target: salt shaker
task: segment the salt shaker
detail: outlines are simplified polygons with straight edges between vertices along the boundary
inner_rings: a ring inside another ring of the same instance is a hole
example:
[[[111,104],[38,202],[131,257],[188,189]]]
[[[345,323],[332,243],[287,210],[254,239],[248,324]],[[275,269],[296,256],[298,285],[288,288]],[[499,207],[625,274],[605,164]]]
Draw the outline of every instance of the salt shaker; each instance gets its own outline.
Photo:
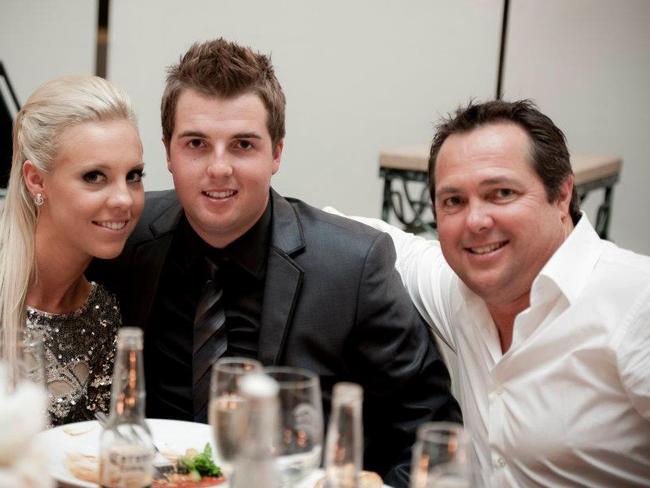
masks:
[[[233,488],[278,488],[281,483],[281,476],[277,464],[274,448],[277,444],[279,433],[279,404],[278,395],[279,387],[276,381],[262,373],[251,373],[242,378],[239,389],[244,401],[244,408],[246,419],[246,429],[242,437],[242,445],[235,460],[234,471],[229,485]]]

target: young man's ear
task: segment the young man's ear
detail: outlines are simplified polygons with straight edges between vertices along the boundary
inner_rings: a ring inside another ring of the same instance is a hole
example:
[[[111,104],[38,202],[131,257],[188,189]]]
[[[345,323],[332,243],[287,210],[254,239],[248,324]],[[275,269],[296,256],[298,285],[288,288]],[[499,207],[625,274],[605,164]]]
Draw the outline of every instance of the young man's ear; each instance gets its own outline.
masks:
[[[32,161],[26,160],[23,164],[22,171],[25,184],[32,197],[38,193],[45,193],[43,173],[36,167]]]
[[[278,141],[273,150],[273,165],[272,174],[275,174],[279,170],[284,143],[284,139],[280,139],[282,140]]]
[[[170,163],[170,159],[169,144],[165,141],[164,136],[161,140],[165,149],[166,160],[168,171],[171,173]]]

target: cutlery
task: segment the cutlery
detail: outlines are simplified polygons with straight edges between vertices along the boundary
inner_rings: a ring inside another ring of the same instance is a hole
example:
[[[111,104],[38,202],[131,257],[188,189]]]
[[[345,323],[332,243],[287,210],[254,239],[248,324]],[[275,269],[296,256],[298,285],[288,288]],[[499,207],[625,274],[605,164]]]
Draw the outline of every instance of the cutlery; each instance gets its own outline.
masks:
[[[166,474],[172,473],[176,471],[176,466],[167,459],[152,440],[152,444],[155,452],[155,456],[153,461],[154,479],[160,479],[164,478]],[[102,412],[96,412],[95,418],[103,429],[109,425],[109,417]],[[131,427],[130,432],[131,435],[136,438],[141,439],[137,431]],[[122,435],[119,432],[118,430],[118,435]]]

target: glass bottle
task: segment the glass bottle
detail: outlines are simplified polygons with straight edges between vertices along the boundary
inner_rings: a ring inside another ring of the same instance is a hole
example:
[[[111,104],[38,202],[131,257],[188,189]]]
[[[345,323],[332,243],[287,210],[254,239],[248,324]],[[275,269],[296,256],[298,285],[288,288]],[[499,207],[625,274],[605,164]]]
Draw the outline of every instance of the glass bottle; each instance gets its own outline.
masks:
[[[278,442],[279,428],[279,406],[278,395],[279,387],[276,381],[262,373],[251,373],[242,378],[240,385],[240,392],[244,400],[244,407],[246,418],[245,430],[242,434],[242,444],[235,461],[234,470],[230,484],[230,488],[277,488],[281,486],[280,472],[277,465],[274,449]]]
[[[359,384],[343,382],[334,385],[333,391],[332,410],[328,427],[325,452],[325,488],[358,488],[360,484],[360,475],[362,468],[363,434],[362,425],[362,408],[363,390]]]
[[[151,486],[153,473],[152,463],[154,454],[153,442],[148,428],[145,422],[145,397],[142,346],[143,342],[142,330],[134,327],[124,327],[119,330],[117,352],[113,375],[111,398],[111,411],[107,424],[100,437],[100,460],[99,483],[102,488],[142,488]]]

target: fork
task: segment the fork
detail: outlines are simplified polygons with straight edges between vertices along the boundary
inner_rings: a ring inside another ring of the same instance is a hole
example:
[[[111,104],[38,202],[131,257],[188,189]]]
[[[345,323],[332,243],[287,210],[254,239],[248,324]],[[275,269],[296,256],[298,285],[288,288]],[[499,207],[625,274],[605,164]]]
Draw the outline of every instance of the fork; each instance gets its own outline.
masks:
[[[152,443],[155,453],[153,465],[154,473],[154,479],[162,479],[165,475],[176,471],[176,466],[167,459],[161,452],[152,439]],[[109,417],[102,412],[96,412],[95,417],[102,428],[106,428],[109,424]],[[129,432],[137,439],[142,440],[140,434],[131,426]],[[122,436],[120,432],[116,431],[118,436]]]

